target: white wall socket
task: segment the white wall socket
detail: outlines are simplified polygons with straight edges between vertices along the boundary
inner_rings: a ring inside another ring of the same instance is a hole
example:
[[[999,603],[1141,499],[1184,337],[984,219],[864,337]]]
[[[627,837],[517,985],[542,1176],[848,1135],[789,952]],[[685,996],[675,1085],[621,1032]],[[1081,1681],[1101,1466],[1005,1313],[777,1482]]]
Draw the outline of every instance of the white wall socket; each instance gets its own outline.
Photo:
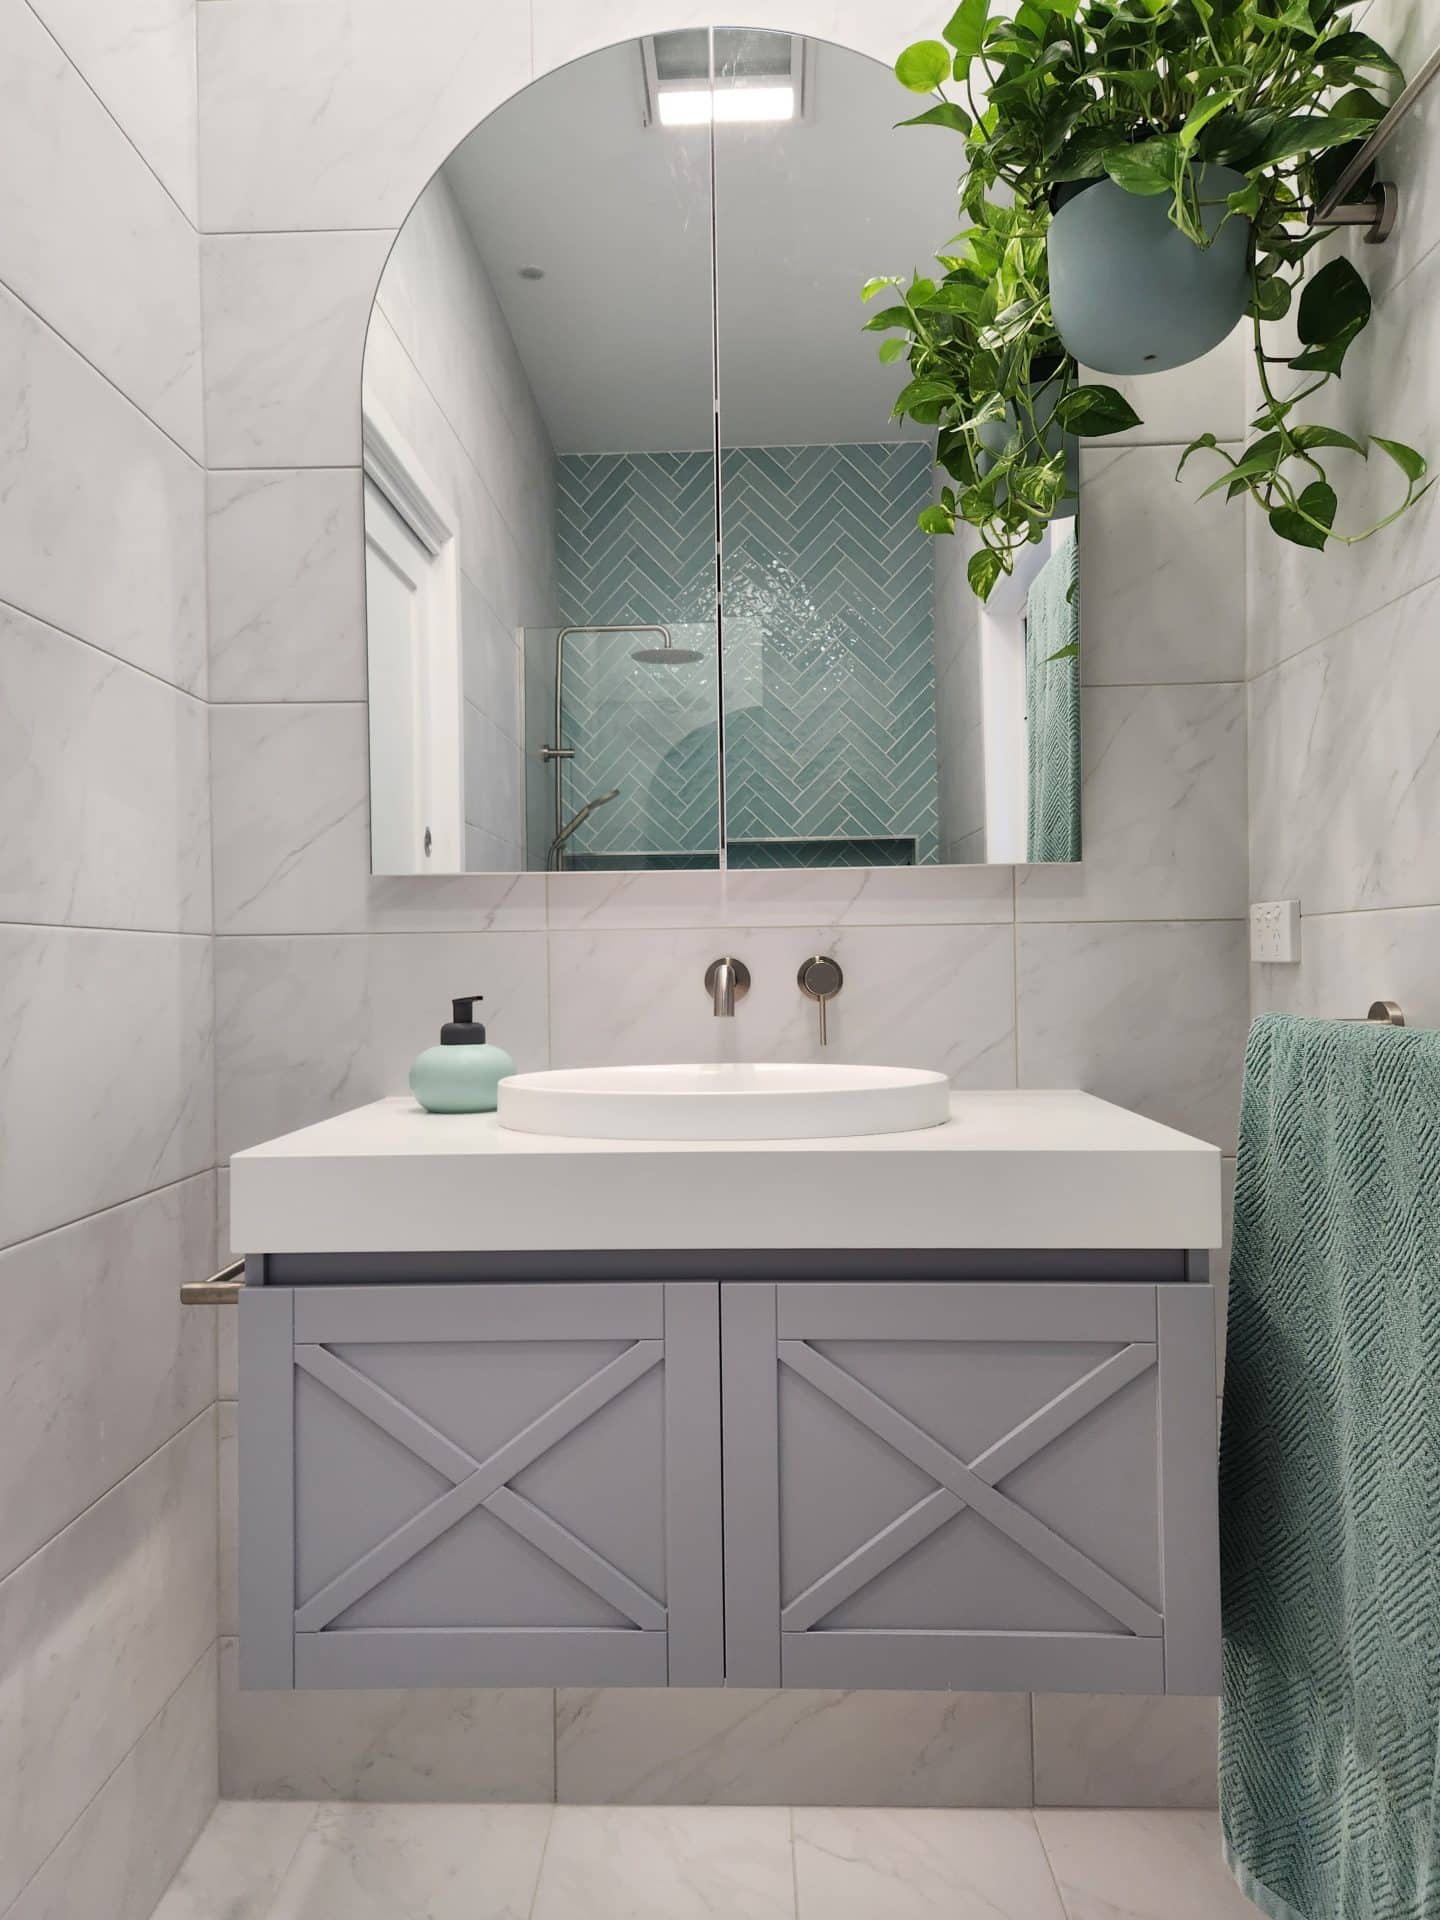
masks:
[[[1300,958],[1300,903],[1296,899],[1252,904],[1250,908],[1250,954],[1252,961],[1262,963],[1294,963]]]

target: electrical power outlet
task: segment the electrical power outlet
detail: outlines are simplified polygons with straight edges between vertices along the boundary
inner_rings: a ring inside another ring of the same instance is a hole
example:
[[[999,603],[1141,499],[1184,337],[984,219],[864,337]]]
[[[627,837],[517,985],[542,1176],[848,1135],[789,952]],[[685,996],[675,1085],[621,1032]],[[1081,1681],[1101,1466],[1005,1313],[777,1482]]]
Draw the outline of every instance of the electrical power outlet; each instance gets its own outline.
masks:
[[[1299,960],[1300,904],[1296,899],[1252,904],[1250,911],[1250,952],[1252,961],[1263,963],[1293,963]]]

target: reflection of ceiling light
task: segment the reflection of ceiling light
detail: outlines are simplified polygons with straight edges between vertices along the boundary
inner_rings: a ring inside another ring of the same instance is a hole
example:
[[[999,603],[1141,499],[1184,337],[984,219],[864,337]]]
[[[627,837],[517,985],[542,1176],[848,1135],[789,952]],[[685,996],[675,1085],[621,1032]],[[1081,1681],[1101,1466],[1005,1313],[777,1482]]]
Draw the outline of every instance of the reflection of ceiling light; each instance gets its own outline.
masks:
[[[665,126],[694,126],[708,124],[712,118],[718,124],[785,121],[795,118],[795,88],[788,85],[742,86],[712,90],[708,88],[676,88],[660,90],[657,100],[658,119]]]

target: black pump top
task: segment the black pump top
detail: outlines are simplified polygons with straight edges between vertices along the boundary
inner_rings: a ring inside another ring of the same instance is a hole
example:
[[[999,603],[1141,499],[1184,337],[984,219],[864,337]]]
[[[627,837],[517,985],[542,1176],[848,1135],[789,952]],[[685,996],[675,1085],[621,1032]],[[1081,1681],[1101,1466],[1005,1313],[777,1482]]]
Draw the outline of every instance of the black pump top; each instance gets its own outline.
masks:
[[[483,1044],[486,1039],[486,1031],[483,1024],[473,1019],[474,1004],[483,999],[483,995],[477,995],[458,997],[452,1001],[453,1020],[443,1025],[440,1036],[442,1045]]]

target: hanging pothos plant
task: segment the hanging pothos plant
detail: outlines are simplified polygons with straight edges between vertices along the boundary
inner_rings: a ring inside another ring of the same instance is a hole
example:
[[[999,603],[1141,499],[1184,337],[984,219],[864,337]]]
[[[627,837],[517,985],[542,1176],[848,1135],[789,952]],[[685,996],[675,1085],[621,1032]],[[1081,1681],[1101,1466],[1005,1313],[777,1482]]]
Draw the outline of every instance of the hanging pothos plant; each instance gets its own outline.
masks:
[[[935,534],[968,522],[981,541],[968,566],[972,588],[984,599],[1027,542],[1038,541],[1066,498],[1064,435],[1110,435],[1140,423],[1134,408],[1112,387],[1084,382],[1054,323],[1047,244],[1057,199],[1107,179],[1127,194],[1165,202],[1175,230],[1206,250],[1231,222],[1248,223],[1246,298],[1261,400],[1248,446],[1233,452],[1208,432],[1186,449],[1181,465],[1203,450],[1225,463],[1211,489],[1257,501],[1277,535],[1311,549],[1364,540],[1405,513],[1432,485],[1423,455],[1402,442],[1374,435],[1367,441],[1299,418],[1303,405],[1338,375],[1372,312],[1367,287],[1346,257],[1335,257],[1306,280],[1307,255],[1325,235],[1306,216],[1386,110],[1377,90],[1401,79],[1396,63],[1376,41],[1350,27],[1353,0],[1025,0],[1011,17],[998,15],[995,0],[963,0],[938,39],[908,47],[895,65],[902,84],[937,101],[905,124],[949,128],[965,143],[959,198],[966,227],[937,255],[938,275],[870,280],[862,295],[891,294],[868,328],[893,335],[880,348],[882,361],[908,360],[910,374],[894,412],[938,429],[937,460],[949,481],[920,523]],[[1337,496],[1327,467],[1334,457],[1367,460],[1373,446],[1397,467],[1400,498],[1376,524],[1350,533],[1336,530]],[[1298,348],[1273,351],[1265,328],[1286,319],[1294,305]],[[1214,184],[1222,167],[1240,179],[1218,204]]]

